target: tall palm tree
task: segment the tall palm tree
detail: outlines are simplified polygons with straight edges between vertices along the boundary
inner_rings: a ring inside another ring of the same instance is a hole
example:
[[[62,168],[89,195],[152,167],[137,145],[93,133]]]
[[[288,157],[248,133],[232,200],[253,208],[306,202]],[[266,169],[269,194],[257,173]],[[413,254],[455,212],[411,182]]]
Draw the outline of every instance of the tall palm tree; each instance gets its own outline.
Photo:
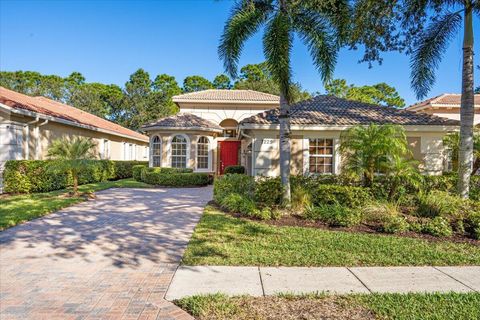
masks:
[[[80,171],[86,168],[88,164],[88,160],[95,159],[96,155],[95,149],[96,145],[90,138],[80,137],[76,137],[71,140],[65,139],[60,139],[53,141],[52,145],[49,147],[47,155],[49,159],[61,160],[53,162],[52,170],[66,171],[71,173],[73,181],[73,194],[74,196],[78,195],[78,176]]]
[[[473,28],[473,14],[480,14],[480,0],[405,0],[406,8],[405,16],[407,20],[413,21],[419,16],[426,16],[430,10],[436,13],[435,19],[420,33],[420,38],[411,58],[411,69],[412,87],[415,91],[418,98],[424,98],[435,82],[435,72],[449,43],[462,27],[463,19],[463,53],[462,76],[461,115],[460,141],[458,159],[458,194],[465,198],[469,195],[469,185],[473,162],[474,101],[473,60],[474,55],[473,48],[474,39]]]
[[[226,70],[232,77],[236,77],[239,58],[244,44],[261,26],[265,26],[263,37],[263,49],[267,66],[280,89],[280,166],[281,178],[284,189],[284,201],[287,206],[290,202],[290,132],[289,107],[292,100],[292,74],[290,57],[293,44],[294,33],[305,43],[324,82],[331,78],[337,58],[338,49],[346,34],[347,21],[350,10],[347,0],[238,0],[234,6],[224,28],[218,51]]]

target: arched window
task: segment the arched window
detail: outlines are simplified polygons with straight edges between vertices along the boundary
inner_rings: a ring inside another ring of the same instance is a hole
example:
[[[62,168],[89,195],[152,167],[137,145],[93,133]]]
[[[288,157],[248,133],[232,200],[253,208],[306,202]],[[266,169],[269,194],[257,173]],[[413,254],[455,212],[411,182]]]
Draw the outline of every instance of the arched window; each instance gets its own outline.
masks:
[[[161,140],[159,136],[154,136],[152,140],[152,163],[153,167],[160,167],[161,165]]]
[[[186,168],[187,166],[187,140],[184,136],[180,135],[175,135],[177,136],[174,136],[171,142],[171,166],[175,168]]]
[[[209,150],[209,140],[206,136],[202,136],[198,139],[197,144],[197,169],[202,170],[208,170],[210,161],[209,160],[210,151]]]

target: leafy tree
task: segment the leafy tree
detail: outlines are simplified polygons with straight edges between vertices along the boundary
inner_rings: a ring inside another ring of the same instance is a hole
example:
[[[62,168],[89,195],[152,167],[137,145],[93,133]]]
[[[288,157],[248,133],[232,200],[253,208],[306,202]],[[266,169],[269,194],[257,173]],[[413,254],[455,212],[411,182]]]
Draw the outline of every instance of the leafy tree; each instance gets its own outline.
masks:
[[[293,37],[295,32],[309,49],[315,65],[320,73],[323,81],[330,80],[336,61],[339,44],[343,38],[346,27],[345,22],[349,13],[348,3],[342,0],[330,1],[306,0],[302,1],[290,0],[243,0],[236,3],[224,28],[219,47],[219,54],[224,63],[225,68],[232,77],[236,77],[239,58],[245,41],[253,35],[261,26],[265,26],[263,38],[263,49],[266,60],[267,69],[280,90],[280,172],[284,192],[283,199],[288,206],[291,200],[290,191],[290,126],[289,115],[290,105],[293,101],[291,86],[292,82],[292,77],[290,56],[293,44]]]
[[[210,81],[205,78],[201,76],[196,75],[194,76],[189,76],[184,79],[183,86],[183,92],[187,93],[190,92],[200,91],[202,90],[213,89],[213,85]]]
[[[372,124],[368,126],[356,126],[342,132],[340,151],[344,160],[343,164],[345,172],[356,175],[362,178],[364,185],[368,187],[371,186],[374,180],[375,173],[380,172],[387,172],[392,163],[392,159],[409,157],[412,153],[409,151],[405,131],[402,126],[388,125],[378,125]]]
[[[354,23],[349,41],[353,47],[361,43],[365,48],[364,61],[381,61],[380,53],[385,51],[398,50],[404,50],[411,55],[411,85],[419,99],[425,97],[435,83],[435,73],[449,44],[459,32],[463,32],[463,49],[461,116],[461,127],[460,132],[458,193],[464,198],[468,197],[471,171],[473,166],[473,134],[474,116],[473,45],[474,41],[473,26],[473,16],[480,14],[480,0],[424,0],[420,1],[404,0],[400,1],[374,0],[356,0],[353,18]]]
[[[347,85],[346,80],[342,79],[335,79],[325,85],[326,93],[342,98],[385,106],[391,106],[400,108],[405,106],[405,101],[401,98],[396,89],[390,86],[385,83],[381,83],[370,86],[367,85],[358,87],[353,85]]]
[[[232,87],[232,85],[230,79],[227,75],[223,74],[220,74],[216,76],[213,82],[213,87],[217,89],[231,89]]]
[[[444,137],[443,142],[446,147],[447,147],[451,154],[451,158],[454,170],[458,170],[458,161],[460,142],[460,136],[458,132],[454,132],[449,134]],[[473,176],[480,168],[480,128],[476,128],[474,134],[474,158],[472,174]]]
[[[150,109],[148,104],[151,103],[150,95],[152,91],[152,82],[150,78],[149,73],[142,69],[139,69],[131,75],[125,86],[126,103],[123,114],[120,115],[120,123],[130,128],[137,129],[144,123],[146,110]]]
[[[253,90],[276,95],[280,95],[280,89],[278,85],[272,77],[265,62],[258,64],[248,64],[240,69],[239,79],[234,83],[234,89],[238,89]],[[291,83],[290,88],[293,103],[308,99],[312,96],[306,91],[304,91],[299,83]]]
[[[71,173],[73,181],[73,195],[78,196],[78,178],[79,172],[86,169],[88,165],[88,160],[97,158],[95,150],[96,145],[91,138],[80,137],[76,137],[71,140],[65,139],[60,139],[53,141],[52,145],[49,147],[47,155],[50,159],[61,160],[59,161],[52,162],[50,170],[66,171]]]
[[[178,84],[178,83],[175,78],[175,77],[165,74],[159,74],[155,79],[153,83],[153,90],[160,93],[164,96],[172,97],[172,96],[181,94],[182,91]]]

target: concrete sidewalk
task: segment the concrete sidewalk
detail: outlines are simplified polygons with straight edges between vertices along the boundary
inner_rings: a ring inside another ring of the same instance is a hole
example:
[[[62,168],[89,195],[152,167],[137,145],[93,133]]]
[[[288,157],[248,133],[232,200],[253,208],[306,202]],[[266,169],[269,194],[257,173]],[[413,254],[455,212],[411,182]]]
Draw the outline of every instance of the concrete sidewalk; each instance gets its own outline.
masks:
[[[256,296],[273,295],[279,293],[293,293],[298,294],[305,293],[324,292],[340,294],[357,293],[369,293],[376,292],[380,293],[435,292],[480,292],[480,266],[440,267],[350,267],[318,267],[314,268],[302,267],[245,267],[213,266],[181,266],[176,273],[166,295],[167,301],[193,295],[215,293],[223,293],[229,295],[249,295]]]

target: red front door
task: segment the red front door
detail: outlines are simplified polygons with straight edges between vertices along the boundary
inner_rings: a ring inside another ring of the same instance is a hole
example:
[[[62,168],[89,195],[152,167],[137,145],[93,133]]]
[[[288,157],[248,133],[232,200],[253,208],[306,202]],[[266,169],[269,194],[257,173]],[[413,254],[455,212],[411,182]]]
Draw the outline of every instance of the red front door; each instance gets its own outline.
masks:
[[[220,174],[223,174],[224,170],[227,166],[236,165],[240,164],[239,163],[239,155],[240,141],[221,141],[220,144]]]

